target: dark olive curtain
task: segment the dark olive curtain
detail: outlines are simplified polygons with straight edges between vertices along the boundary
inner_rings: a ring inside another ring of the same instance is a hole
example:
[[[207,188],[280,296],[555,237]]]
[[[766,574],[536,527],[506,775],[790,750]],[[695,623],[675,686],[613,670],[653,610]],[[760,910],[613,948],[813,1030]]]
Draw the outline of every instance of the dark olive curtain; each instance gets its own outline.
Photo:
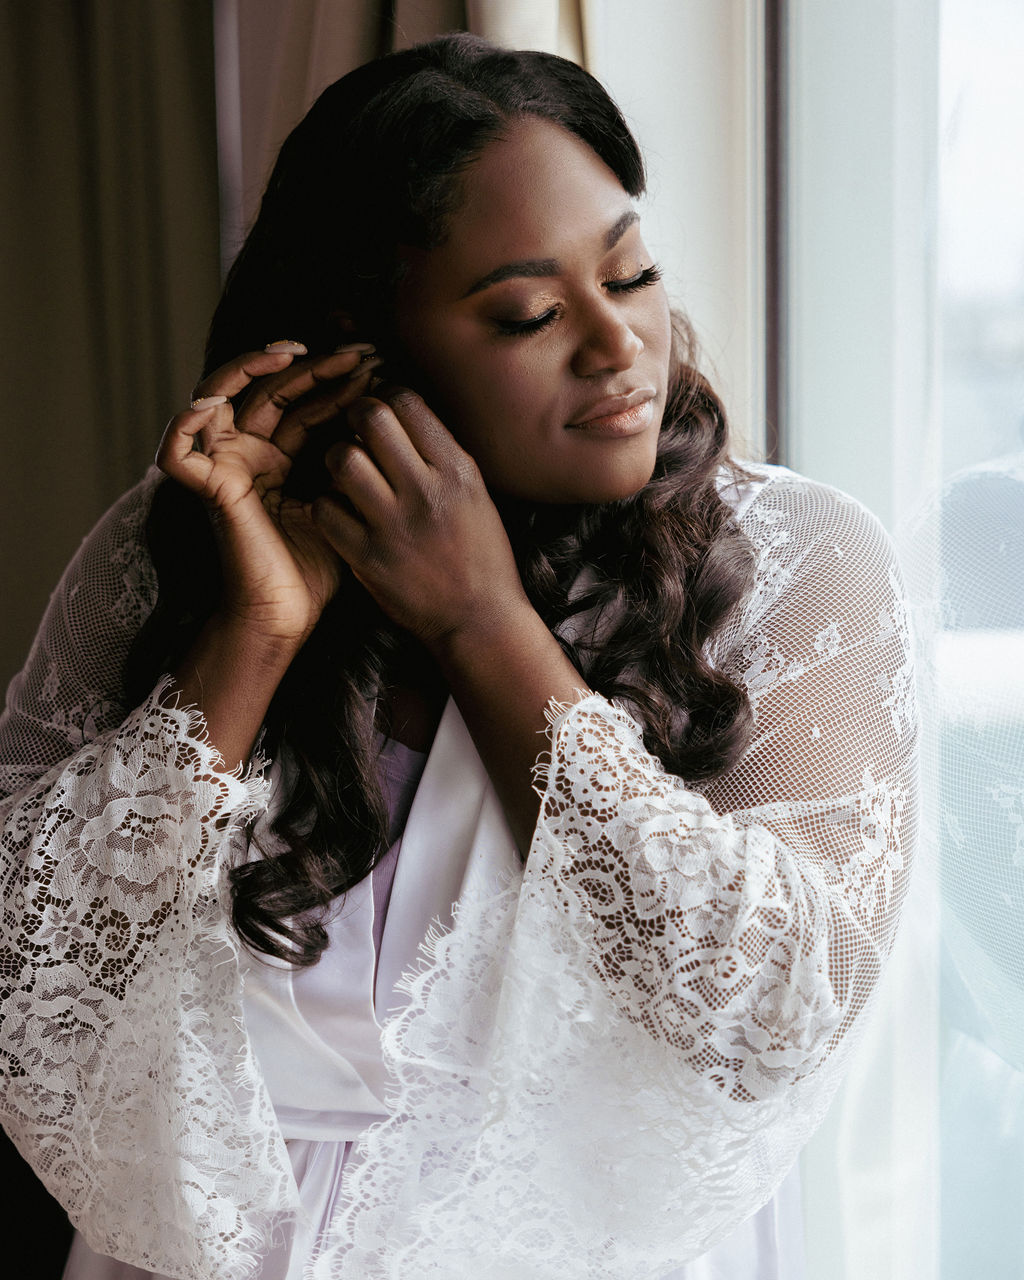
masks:
[[[204,332],[219,287],[218,218],[212,0],[0,0],[0,574],[0,683],[3,687],[22,662],[49,594],[83,535],[113,499],[141,475],[151,459],[165,419],[186,399],[201,360]],[[71,1232],[65,1218],[3,1137],[0,1148],[7,1268],[35,1280],[60,1277]]]
[[[113,499],[140,476],[151,459],[164,421],[186,399],[201,360],[204,332],[219,287],[218,218],[212,0],[0,0],[0,408],[0,618],[0,683],[19,668],[49,593],[82,536]]]

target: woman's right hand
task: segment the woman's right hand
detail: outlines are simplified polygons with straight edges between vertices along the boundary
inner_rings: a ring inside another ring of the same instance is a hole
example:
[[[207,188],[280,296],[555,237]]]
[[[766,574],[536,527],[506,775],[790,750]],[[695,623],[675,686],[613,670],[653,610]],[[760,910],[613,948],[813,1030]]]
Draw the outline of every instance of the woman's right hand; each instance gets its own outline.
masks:
[[[282,495],[293,460],[313,427],[342,415],[349,404],[367,391],[372,371],[380,363],[366,344],[354,344],[329,355],[304,360],[302,344],[274,343],[267,351],[246,353],[218,369],[195,388],[192,407],[170,419],[158,449],[156,463],[168,475],[203,498],[210,512],[222,559],[224,591],[220,612],[232,626],[239,626],[257,639],[299,648],[340,583],[343,562],[311,520],[310,503]],[[249,389],[236,413],[230,400]]]

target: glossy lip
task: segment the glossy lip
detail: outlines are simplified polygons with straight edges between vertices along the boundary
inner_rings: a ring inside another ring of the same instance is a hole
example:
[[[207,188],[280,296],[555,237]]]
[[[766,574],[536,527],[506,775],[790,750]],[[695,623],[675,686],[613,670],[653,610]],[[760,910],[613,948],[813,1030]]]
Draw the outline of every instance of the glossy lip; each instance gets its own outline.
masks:
[[[596,434],[615,436],[626,436],[639,433],[647,428],[653,415],[653,403],[657,393],[654,388],[648,387],[635,390],[625,395],[610,397],[596,403],[585,410],[586,417],[567,424],[569,429],[583,430]]]

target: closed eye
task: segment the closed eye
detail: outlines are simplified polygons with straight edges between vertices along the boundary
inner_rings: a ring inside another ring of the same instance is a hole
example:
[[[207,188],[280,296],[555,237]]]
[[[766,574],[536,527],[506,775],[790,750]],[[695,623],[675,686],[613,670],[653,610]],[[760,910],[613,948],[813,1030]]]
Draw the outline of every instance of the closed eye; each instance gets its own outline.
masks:
[[[626,293],[641,289],[657,283],[661,278],[662,274],[659,267],[653,264],[651,266],[643,269],[635,276],[625,280],[610,281],[605,284],[611,293]]]
[[[520,321],[504,320],[499,319],[494,322],[500,333],[508,336],[523,335],[538,332],[548,326],[556,317],[561,309],[553,307],[540,315]]]
[[[560,314],[561,308],[556,306],[549,309],[535,317],[530,317],[524,320],[509,320],[497,319],[494,322],[500,334],[508,336],[524,336],[537,333],[548,327]],[[633,277],[623,280],[614,280],[605,282],[605,287],[613,294],[625,294],[648,287],[658,282],[662,275],[660,268],[653,264],[639,272]]]

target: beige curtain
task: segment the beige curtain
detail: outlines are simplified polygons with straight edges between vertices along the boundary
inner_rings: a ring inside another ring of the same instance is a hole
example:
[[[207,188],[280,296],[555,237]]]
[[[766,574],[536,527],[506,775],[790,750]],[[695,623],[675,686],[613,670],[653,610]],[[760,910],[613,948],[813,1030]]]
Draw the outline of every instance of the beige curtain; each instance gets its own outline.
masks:
[[[0,165],[5,189],[0,208],[0,341],[2,376],[0,499],[0,679],[5,683],[21,663],[50,591],[81,537],[111,501],[140,475],[151,459],[164,421],[187,396],[200,362],[205,328],[218,290],[217,192],[211,0],[175,0],[174,4],[118,0],[3,0],[0,4]]]
[[[545,49],[584,63],[584,0],[368,0],[364,3],[341,3],[337,0],[216,0],[217,100],[222,188],[224,263],[232,259],[255,215],[262,190],[281,142],[323,89],[346,72],[372,58],[454,30],[469,30],[508,47]]]

